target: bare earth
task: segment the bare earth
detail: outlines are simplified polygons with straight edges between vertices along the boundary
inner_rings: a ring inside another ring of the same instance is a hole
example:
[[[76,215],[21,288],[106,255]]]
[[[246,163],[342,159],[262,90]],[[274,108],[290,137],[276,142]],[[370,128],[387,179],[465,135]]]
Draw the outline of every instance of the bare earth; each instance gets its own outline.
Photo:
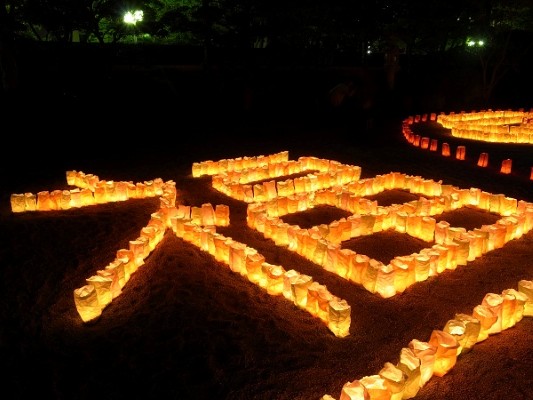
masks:
[[[486,294],[517,287],[519,279],[533,280],[533,231],[472,262],[409,287],[403,294],[385,299],[334,275],[246,227],[246,205],[213,190],[210,177],[192,178],[191,162],[267,154],[288,150],[290,160],[309,155],[361,166],[364,177],[395,171],[438,180],[461,187],[473,187],[533,202],[533,181],[518,175],[502,176],[495,168],[483,170],[476,166],[476,145],[467,143],[468,160],[458,161],[412,147],[404,141],[398,124],[392,124],[370,140],[345,132],[280,127],[271,135],[268,129],[251,128],[245,137],[222,133],[215,139],[191,133],[192,145],[177,132],[171,142],[150,132],[150,146],[105,145],[104,133],[91,144],[93,150],[60,152],[51,145],[41,157],[20,156],[18,165],[3,167],[0,234],[0,337],[4,390],[13,399],[43,398],[64,399],[124,399],[317,400],[327,393],[338,399],[344,383],[377,373],[386,362],[397,363],[401,349],[413,339],[428,340],[433,329],[441,329],[457,313],[471,314]],[[64,172],[71,169],[96,174],[102,179],[140,182],[158,177],[175,181],[182,204],[199,206],[205,202],[230,205],[231,225],[218,231],[261,252],[268,262],[308,274],[352,306],[350,335],[337,339],[325,324],[281,297],[271,295],[167,230],[166,236],[96,322],[83,324],[74,307],[73,290],[85,284],[85,280],[113,260],[118,249],[127,248],[159,206],[158,198],[133,200],[64,211],[10,213],[9,194],[68,188]],[[527,317],[510,329],[492,336],[458,359],[456,366],[444,377],[433,377],[415,398],[420,400],[533,399],[533,318]],[[361,253],[387,261],[395,255],[413,253],[426,245],[419,240],[387,232],[348,244]],[[494,214],[463,210],[447,217],[470,228],[495,221]],[[338,210],[324,209],[294,218],[293,222],[314,224],[339,218]],[[516,158],[533,160],[531,148],[509,149]],[[392,192],[379,197],[380,204],[395,201],[386,196],[399,196]]]

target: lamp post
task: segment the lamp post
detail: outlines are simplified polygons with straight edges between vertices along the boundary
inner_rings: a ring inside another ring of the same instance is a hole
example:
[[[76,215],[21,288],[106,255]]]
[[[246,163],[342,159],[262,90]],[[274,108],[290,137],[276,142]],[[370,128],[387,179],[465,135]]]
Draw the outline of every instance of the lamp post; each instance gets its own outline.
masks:
[[[136,27],[136,23],[143,20],[143,11],[141,10],[136,10],[134,11],[127,11],[124,15],[123,19],[124,23],[128,24],[133,25],[134,29],[134,43],[137,43],[137,39],[135,27]]]

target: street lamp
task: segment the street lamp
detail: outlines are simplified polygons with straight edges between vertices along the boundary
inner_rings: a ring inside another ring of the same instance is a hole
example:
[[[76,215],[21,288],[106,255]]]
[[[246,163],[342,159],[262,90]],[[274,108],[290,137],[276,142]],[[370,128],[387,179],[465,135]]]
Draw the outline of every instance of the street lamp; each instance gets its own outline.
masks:
[[[129,24],[134,26],[134,43],[137,43],[137,39],[135,27],[137,22],[143,20],[143,11],[141,10],[136,10],[134,11],[127,11],[124,15],[123,19],[124,23]]]

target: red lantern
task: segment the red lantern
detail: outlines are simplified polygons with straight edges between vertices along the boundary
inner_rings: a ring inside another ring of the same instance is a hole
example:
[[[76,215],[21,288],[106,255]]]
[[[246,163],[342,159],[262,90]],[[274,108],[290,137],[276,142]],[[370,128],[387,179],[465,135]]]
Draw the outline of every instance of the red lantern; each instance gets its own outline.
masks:
[[[512,165],[512,159],[505,159],[507,160],[503,160],[502,163],[500,172],[504,174],[509,174],[511,173]]]
[[[450,148],[448,143],[443,143],[442,146],[442,155],[445,156],[450,156]]]
[[[481,167],[487,167],[488,165],[488,153],[481,153],[479,157],[477,165]]]
[[[464,160],[465,158],[466,150],[465,146],[458,146],[456,150],[456,159],[460,160]]]

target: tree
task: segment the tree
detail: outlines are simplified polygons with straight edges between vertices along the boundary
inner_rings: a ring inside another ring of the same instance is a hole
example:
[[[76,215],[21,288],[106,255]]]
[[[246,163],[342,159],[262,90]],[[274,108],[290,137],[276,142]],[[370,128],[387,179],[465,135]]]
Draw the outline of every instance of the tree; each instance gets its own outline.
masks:
[[[527,0],[513,0],[511,1],[504,1],[484,2],[482,7],[476,10],[477,14],[472,17],[474,22],[468,40],[465,44],[466,49],[473,55],[478,58],[481,70],[480,95],[482,102],[486,105],[490,105],[494,91],[503,78],[512,71],[517,72],[525,58],[530,54],[533,47],[533,4]],[[479,40],[483,40],[481,46]]]

